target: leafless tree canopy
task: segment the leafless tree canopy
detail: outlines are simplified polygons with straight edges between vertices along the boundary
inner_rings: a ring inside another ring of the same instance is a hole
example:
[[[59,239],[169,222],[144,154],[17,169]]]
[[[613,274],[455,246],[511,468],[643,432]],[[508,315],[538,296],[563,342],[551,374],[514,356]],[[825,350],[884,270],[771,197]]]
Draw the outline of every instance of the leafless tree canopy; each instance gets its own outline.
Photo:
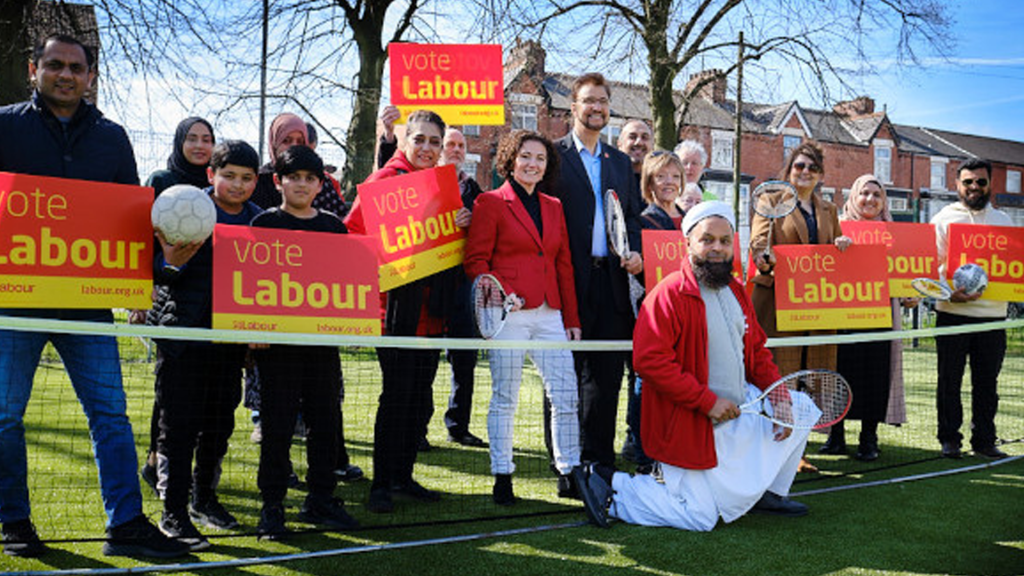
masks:
[[[368,175],[373,163],[375,119],[380,100],[382,79],[388,43],[402,41],[436,41],[439,15],[430,11],[427,0],[268,0],[261,3],[203,2],[196,0],[97,0],[106,46],[105,75],[124,84],[134,82],[143,84],[148,99],[172,97],[186,110],[210,110],[213,121],[226,117],[257,122],[261,87],[261,66],[266,65],[268,116],[287,109],[298,112],[320,127],[321,141],[333,141],[346,150],[346,168],[343,174],[348,189]],[[319,117],[342,109],[352,109],[351,122],[341,130]],[[266,62],[261,61],[263,17],[267,18],[269,31]],[[150,103],[121,101],[116,103],[132,110],[151,109]]]
[[[480,0],[486,8],[509,19],[515,26],[495,23],[495,33],[508,39],[513,36],[538,40],[550,50],[562,50],[561,55],[581,69],[614,70],[621,78],[624,62],[630,75],[645,79],[649,86],[657,141],[661,147],[670,147],[678,137],[678,108],[685,112],[686,104],[712,77],[692,87],[679,103],[673,99],[673,88],[682,88],[683,72],[693,73],[712,67],[729,76],[737,66],[738,32],[744,31],[744,59],[751,88],[778,86],[778,78],[797,76],[811,93],[825,102],[833,101],[831,92],[849,93],[856,89],[853,82],[883,61],[899,64],[917,64],[920,52],[946,56],[953,45],[949,33],[951,23],[943,4],[932,0],[583,0],[507,1]]]

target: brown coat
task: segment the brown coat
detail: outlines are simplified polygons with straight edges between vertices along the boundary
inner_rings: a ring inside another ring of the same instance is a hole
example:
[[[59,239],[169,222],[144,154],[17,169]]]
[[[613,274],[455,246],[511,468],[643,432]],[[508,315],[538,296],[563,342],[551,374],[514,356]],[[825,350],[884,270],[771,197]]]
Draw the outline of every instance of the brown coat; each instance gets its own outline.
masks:
[[[802,369],[823,369],[836,370],[836,345],[823,345],[808,347],[778,347],[772,349],[775,362],[783,375]],[[776,325],[776,313],[774,279],[773,273],[764,274],[759,272],[752,280],[754,286],[752,298],[758,320],[769,338],[810,335],[833,334],[833,331],[791,332],[778,332]],[[818,240],[820,245],[830,245],[842,234],[836,206],[815,192],[812,197],[818,228]],[[809,243],[807,225],[798,207],[787,216],[776,221],[772,233],[771,246]],[[750,251],[756,255],[764,250],[769,229],[769,220],[754,213],[751,228]]]

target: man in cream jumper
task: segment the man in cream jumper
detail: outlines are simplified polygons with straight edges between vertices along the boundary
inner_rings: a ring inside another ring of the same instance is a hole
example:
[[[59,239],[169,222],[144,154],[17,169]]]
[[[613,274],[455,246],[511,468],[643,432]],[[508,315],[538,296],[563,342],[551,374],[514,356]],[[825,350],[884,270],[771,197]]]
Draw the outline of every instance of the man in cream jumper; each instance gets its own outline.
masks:
[[[938,434],[943,457],[960,459],[962,435],[960,431],[963,420],[961,389],[965,366],[970,354],[972,395],[971,442],[974,453],[995,459],[1007,457],[996,445],[995,417],[998,405],[997,383],[1006,350],[1006,334],[1004,329],[981,332],[940,336],[936,339],[938,378],[937,396]],[[988,161],[972,158],[963,162],[957,170],[957,187],[959,202],[948,205],[936,214],[931,221],[935,226],[940,277],[951,276],[953,271],[946,268],[949,224],[956,223],[1004,226],[1014,225],[1007,214],[991,206],[991,166]],[[982,299],[981,294],[967,295],[961,290],[956,290],[948,302],[937,302],[937,327],[956,326],[996,321],[1007,318],[1007,303]]]
[[[698,531],[710,531],[720,519],[731,522],[752,510],[787,516],[802,516],[808,512],[806,505],[786,499],[810,432],[778,427],[756,414],[741,413],[738,406],[754,398],[780,377],[746,292],[731,275],[734,231],[733,208],[728,204],[711,200],[694,206],[684,217],[682,228],[687,238],[688,258],[649,293],[641,308],[634,333],[634,364],[644,383],[641,428],[645,452],[657,462],[655,474],[630,476],[599,464],[588,466],[577,480],[591,522],[606,527],[608,515],[630,523]],[[806,395],[781,387],[770,395],[775,404],[811,402]],[[821,415],[813,406],[810,411],[815,419]]]

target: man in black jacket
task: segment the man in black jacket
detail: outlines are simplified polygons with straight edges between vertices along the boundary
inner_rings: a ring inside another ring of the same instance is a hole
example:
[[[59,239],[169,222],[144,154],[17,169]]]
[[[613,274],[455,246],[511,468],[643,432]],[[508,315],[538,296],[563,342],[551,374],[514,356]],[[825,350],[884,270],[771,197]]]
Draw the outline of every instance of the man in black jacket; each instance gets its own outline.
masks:
[[[561,200],[568,230],[583,340],[627,340],[631,338],[634,321],[630,300],[627,274],[639,274],[644,266],[639,252],[641,203],[630,157],[611,146],[601,142],[601,131],[607,125],[610,113],[611,89],[601,74],[591,73],[578,77],[573,86],[571,107],[573,123],[569,134],[556,142],[560,157],[561,172],[558,187],[554,192]],[[615,459],[614,441],[618,398],[628,356],[626,352],[576,352],[575,359],[580,398],[582,459],[612,466]],[[624,258],[617,257],[610,251],[604,225],[603,196],[609,188],[616,191],[622,205],[627,226],[630,251]],[[569,482],[560,480],[560,494],[571,494]]]
[[[136,555],[171,557],[188,553],[188,547],[161,534],[142,513],[142,500],[136,471],[137,457],[132,430],[127,415],[116,339],[104,336],[0,330],[0,441],[0,513],[5,553],[14,556],[39,556],[47,551],[31,523],[27,474],[27,452],[22,421],[42,349],[50,341],[61,356],[88,419],[100,479],[109,539],[102,548],[105,555]],[[74,37],[54,35],[45,38],[35,49],[28,67],[35,90],[29,101],[0,108],[0,170],[24,174],[139,185],[132,147],[123,128],[103,117],[83,96],[95,77],[94,62],[90,50]],[[0,314],[85,321],[113,322],[110,310],[67,310],[5,309]]]

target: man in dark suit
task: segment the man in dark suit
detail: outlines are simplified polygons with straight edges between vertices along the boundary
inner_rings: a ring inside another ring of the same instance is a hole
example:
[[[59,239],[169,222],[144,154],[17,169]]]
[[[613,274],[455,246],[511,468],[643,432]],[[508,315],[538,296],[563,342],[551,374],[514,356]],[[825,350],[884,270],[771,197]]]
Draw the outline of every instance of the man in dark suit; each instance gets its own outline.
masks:
[[[571,109],[573,124],[569,134],[555,143],[561,162],[561,174],[555,193],[561,198],[568,231],[583,340],[631,340],[634,319],[629,297],[628,274],[640,274],[643,265],[639,250],[641,240],[639,218],[641,202],[629,156],[600,141],[601,131],[609,121],[611,90],[601,74],[589,73],[578,78],[573,84]],[[618,399],[628,356],[627,352],[578,352],[574,354],[580,397],[582,460],[614,466],[615,454],[614,444]],[[604,224],[603,195],[610,188],[617,192],[625,214],[630,250],[624,258],[616,257],[610,250]]]

